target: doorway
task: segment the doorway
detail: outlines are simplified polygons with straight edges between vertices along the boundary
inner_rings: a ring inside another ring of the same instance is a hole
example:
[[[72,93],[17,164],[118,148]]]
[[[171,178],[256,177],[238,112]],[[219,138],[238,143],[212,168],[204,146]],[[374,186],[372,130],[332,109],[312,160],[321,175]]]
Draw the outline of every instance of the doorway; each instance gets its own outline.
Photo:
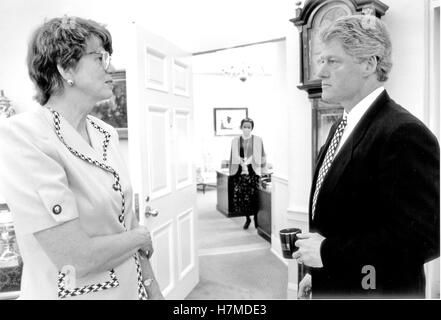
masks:
[[[269,167],[273,172],[286,164],[282,149],[288,135],[285,127],[275,130],[287,119],[284,101],[285,75],[285,39],[277,39],[262,43],[217,50],[209,53],[195,54],[193,58],[193,75],[195,142],[195,162],[197,177],[202,182],[197,194],[198,229],[197,238],[200,269],[200,283],[186,299],[287,299],[287,265],[278,258],[271,250],[271,243],[259,235],[252,221],[248,229],[244,230],[245,217],[228,216],[228,210],[221,209],[219,193],[224,191],[218,181],[220,175],[227,180],[231,143],[234,136],[229,131],[216,129],[215,110],[231,110],[233,116],[246,110],[248,116],[256,123],[252,133],[262,137]],[[237,124],[232,126],[231,131],[241,132]],[[238,116],[239,125],[243,116]],[[271,234],[271,223],[267,230]],[[268,214],[271,215],[271,203]],[[206,188],[201,186],[206,181]]]

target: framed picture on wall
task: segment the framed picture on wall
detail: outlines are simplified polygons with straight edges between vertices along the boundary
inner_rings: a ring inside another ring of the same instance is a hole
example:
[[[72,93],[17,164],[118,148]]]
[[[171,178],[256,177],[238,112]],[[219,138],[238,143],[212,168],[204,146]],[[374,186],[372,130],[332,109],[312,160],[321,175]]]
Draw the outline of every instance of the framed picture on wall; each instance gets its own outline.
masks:
[[[214,108],[214,127],[216,136],[230,136],[239,135],[243,132],[240,129],[240,124],[242,119],[248,117],[248,108]]]
[[[122,70],[120,71],[116,71],[112,73],[113,85],[113,96],[109,99],[100,102],[96,104],[91,113],[94,116],[111,125],[116,128],[120,139],[127,139],[128,135],[127,130],[127,101],[126,78],[126,72]]]

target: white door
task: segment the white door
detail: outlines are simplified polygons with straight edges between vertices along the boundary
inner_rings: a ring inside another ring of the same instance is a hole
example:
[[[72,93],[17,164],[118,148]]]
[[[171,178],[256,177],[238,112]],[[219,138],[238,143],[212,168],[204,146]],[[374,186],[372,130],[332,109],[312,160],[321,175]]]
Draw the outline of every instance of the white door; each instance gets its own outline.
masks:
[[[198,258],[195,238],[196,224],[195,202],[196,198],[196,190],[192,157],[192,127],[193,119],[191,55],[184,52],[166,40],[152,34],[135,24],[131,24],[130,58],[127,69],[128,122],[129,126],[128,137],[129,161],[136,202],[137,194],[139,199],[139,220],[151,230],[155,252],[151,260],[154,271],[164,296],[168,299],[183,299],[195,287],[199,280]],[[144,214],[147,205],[160,213],[148,216]]]

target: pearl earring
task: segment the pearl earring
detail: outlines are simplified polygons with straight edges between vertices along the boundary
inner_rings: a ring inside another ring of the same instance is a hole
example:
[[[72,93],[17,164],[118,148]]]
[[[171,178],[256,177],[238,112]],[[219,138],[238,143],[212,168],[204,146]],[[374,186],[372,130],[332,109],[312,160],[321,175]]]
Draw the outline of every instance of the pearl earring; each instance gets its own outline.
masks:
[[[74,83],[73,80],[69,80],[71,79],[67,80],[67,82],[69,86],[73,86]]]

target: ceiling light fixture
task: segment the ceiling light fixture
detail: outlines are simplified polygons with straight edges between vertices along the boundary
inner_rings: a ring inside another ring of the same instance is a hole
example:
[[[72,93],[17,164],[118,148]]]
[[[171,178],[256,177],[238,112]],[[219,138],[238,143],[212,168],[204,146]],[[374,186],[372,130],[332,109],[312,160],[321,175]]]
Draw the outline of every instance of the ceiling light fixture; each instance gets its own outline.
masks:
[[[243,82],[244,82],[249,78],[253,76],[260,75],[265,75],[264,68],[261,66],[254,66],[247,64],[243,63],[239,65],[233,65],[226,67],[221,70],[224,75],[234,78],[238,78]]]

